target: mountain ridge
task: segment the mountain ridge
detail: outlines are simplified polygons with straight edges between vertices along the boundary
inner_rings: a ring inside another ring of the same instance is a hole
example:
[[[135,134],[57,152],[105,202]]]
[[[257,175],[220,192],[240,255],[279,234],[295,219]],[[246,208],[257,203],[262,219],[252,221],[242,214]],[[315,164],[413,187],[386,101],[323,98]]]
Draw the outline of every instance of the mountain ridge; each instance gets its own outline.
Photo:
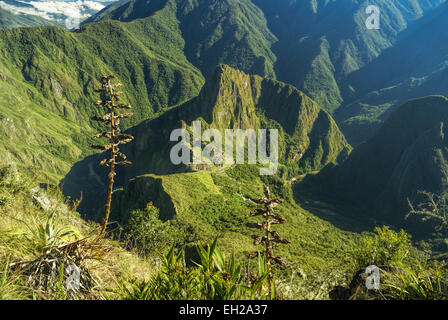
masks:
[[[214,128],[223,132],[226,129],[246,129],[273,128],[279,129],[279,158],[282,165],[279,169],[285,176],[296,171],[311,171],[320,169],[330,162],[336,163],[344,160],[352,149],[329,114],[320,108],[316,103],[292,86],[273,80],[247,75],[242,72],[221,64],[207,80],[198,96],[164,113],[156,118],[144,121],[126,132],[136,137],[135,141],[122,149],[134,165],[119,172],[117,186],[124,186],[133,177],[151,173],[161,175],[199,170],[194,166],[174,166],[170,161],[170,150],[174,143],[169,143],[171,131],[178,128],[190,130],[193,121],[201,121],[204,128]],[[64,192],[74,198],[79,197],[82,189],[84,202],[79,209],[94,207],[92,201],[96,196],[89,197],[90,192],[98,193],[104,183],[97,180],[107,176],[104,169],[98,167],[97,164],[102,155],[97,154],[87,158],[75,165],[63,180]],[[282,112],[284,117],[278,117]]]
[[[304,191],[309,188],[330,199],[349,202],[359,208],[363,208],[366,215],[401,226],[405,225],[415,232],[420,229],[429,230],[414,219],[405,222],[404,217],[409,211],[407,198],[413,203],[422,200],[417,191],[426,191],[438,194],[443,192],[448,186],[448,143],[446,139],[448,115],[448,98],[441,96],[430,96],[423,98],[410,100],[394,111],[374,137],[355,148],[347,160],[339,166],[328,167],[315,176],[309,176],[297,185],[297,193]]]
[[[381,30],[367,30],[365,26],[367,1],[317,1],[289,2],[285,1],[273,2],[269,0],[239,1],[228,0],[222,1],[189,1],[167,0],[148,1],[142,0],[131,0],[120,6],[112,6],[90,20],[113,19],[124,21],[141,18],[146,14],[153,14],[156,10],[144,11],[152,6],[157,9],[174,11],[180,24],[183,37],[186,43],[185,52],[189,60],[207,77],[218,63],[224,63],[248,73],[265,76],[289,83],[303,91],[331,114],[341,107],[350,109],[364,91],[373,92],[377,89],[372,85],[361,89],[351,75],[373,64],[382,53],[396,44],[404,31],[411,29],[423,17],[433,15],[435,11],[447,4],[445,0],[416,1],[412,0],[405,3],[392,3],[388,1],[380,1],[376,4],[381,11]],[[382,122],[376,114],[368,119],[376,129],[375,121]],[[348,121],[344,126],[348,135],[357,128],[350,129]],[[445,93],[427,91],[425,95]],[[382,72],[384,68],[372,67],[375,71]],[[342,123],[348,119],[338,117]],[[344,23],[340,23],[341,17],[345,17]],[[135,8],[147,8],[142,11]],[[354,139],[355,144],[361,142]],[[400,103],[405,103],[405,97]]]

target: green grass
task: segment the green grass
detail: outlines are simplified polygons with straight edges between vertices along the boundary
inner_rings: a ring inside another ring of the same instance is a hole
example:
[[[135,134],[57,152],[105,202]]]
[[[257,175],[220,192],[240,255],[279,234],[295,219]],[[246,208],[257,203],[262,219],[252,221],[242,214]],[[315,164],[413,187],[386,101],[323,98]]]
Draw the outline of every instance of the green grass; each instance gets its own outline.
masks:
[[[39,292],[26,283],[27,277],[9,267],[10,263],[33,260],[53,246],[64,244],[75,240],[93,236],[99,232],[99,225],[82,220],[71,202],[64,198],[60,191],[56,189],[38,189],[38,183],[30,171],[18,171],[13,167],[2,167],[0,169],[0,299],[17,299],[21,300],[34,299],[62,299],[66,296],[62,285],[47,292]],[[145,279],[155,271],[153,262],[137,256],[135,252],[123,250],[124,245],[115,241],[105,240],[103,243],[110,252],[99,261],[93,260],[88,261],[89,267],[99,285],[92,292],[92,297],[103,300],[113,288],[118,288],[120,277]],[[36,171],[36,175],[41,173]]]
[[[147,201],[152,201],[156,206],[163,207],[175,207],[175,217],[169,222],[184,234],[186,244],[192,245],[198,241],[208,244],[216,235],[220,246],[225,253],[235,252],[238,258],[242,258],[250,252],[257,249],[252,243],[251,235],[254,231],[245,226],[249,219],[249,213],[256,205],[248,199],[256,199],[261,196],[263,183],[259,176],[257,167],[242,166],[228,169],[222,172],[200,172],[159,176],[151,175],[142,176],[131,180],[130,185],[122,191],[114,192],[114,202],[118,205],[111,210],[126,215]],[[330,223],[320,219],[300,207],[289,198],[279,209],[279,213],[286,217],[289,222],[278,227],[278,232],[293,242],[289,245],[283,246],[279,249],[280,255],[286,259],[290,267],[298,267],[307,272],[324,272],[332,269],[343,270],[349,265],[346,260],[345,253],[356,241],[358,234],[339,230]],[[277,195],[288,199],[288,187],[281,188],[272,184],[271,189],[285,192]],[[150,184],[159,186],[150,192],[146,191]],[[120,221],[125,223],[127,219],[122,217]]]

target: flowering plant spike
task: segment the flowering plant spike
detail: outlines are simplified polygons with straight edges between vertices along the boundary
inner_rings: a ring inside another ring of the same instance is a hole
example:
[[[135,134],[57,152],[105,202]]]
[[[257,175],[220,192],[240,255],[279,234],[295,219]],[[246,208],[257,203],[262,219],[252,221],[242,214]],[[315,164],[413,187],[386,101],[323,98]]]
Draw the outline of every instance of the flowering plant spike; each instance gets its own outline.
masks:
[[[279,265],[284,265],[285,261],[274,255],[273,249],[277,247],[281,244],[288,244],[290,241],[281,237],[279,233],[271,229],[272,225],[285,223],[287,220],[273,210],[283,201],[278,198],[271,198],[271,194],[268,186],[264,186],[264,196],[256,201],[257,203],[262,204],[265,208],[257,208],[250,212],[250,216],[262,216],[265,221],[258,223],[247,223],[247,226],[253,228],[261,230],[263,234],[261,236],[255,235],[253,236],[255,245],[263,245],[265,249],[261,252],[253,252],[249,254],[249,260],[261,255],[265,256],[269,274],[268,278],[269,284],[269,289],[271,292],[271,282],[273,278],[271,271],[271,262],[277,263]]]
[[[106,112],[103,116],[93,116],[92,120],[107,124],[107,131],[96,134],[93,138],[108,138],[108,143],[104,145],[92,145],[92,148],[109,152],[109,157],[100,161],[100,165],[110,169],[108,174],[109,182],[107,197],[105,217],[103,221],[102,228],[97,240],[101,239],[105,233],[110,214],[111,206],[111,201],[115,174],[115,166],[119,165],[123,165],[127,166],[132,164],[120,150],[119,146],[130,142],[135,138],[131,135],[121,133],[120,126],[120,119],[132,117],[134,113],[126,113],[118,114],[118,109],[131,109],[130,105],[119,103],[122,92],[117,92],[116,88],[121,87],[120,83],[113,84],[112,81],[116,76],[111,75],[101,77],[102,87],[94,91],[104,94],[104,99],[96,102],[96,105],[103,106]]]

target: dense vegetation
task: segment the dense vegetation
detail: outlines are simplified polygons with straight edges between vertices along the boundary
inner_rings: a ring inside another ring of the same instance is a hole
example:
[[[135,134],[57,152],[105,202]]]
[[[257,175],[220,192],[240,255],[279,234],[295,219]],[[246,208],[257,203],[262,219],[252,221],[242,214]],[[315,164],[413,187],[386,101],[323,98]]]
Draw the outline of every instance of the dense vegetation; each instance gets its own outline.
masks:
[[[274,128],[279,130],[279,159],[280,163],[279,174],[285,179],[290,179],[296,175],[321,169],[329,163],[340,163],[350,154],[351,149],[331,116],[305,95],[293,87],[277,81],[256,76],[250,76],[222,64],[206,82],[199,95],[186,103],[172,109],[153,119],[145,121],[127,132],[138,139],[122,149],[134,164],[131,168],[124,168],[117,181],[118,186],[124,187],[130,179],[142,174],[152,173],[161,174],[191,171],[195,166],[174,166],[170,160],[170,151],[175,142],[169,142],[172,130],[183,127],[190,128],[193,120],[201,120],[204,132],[207,128],[220,129],[224,137],[224,130],[228,128],[237,129],[245,129]],[[64,192],[74,198],[79,198],[83,193],[83,203],[80,208],[89,216],[96,213],[98,209],[97,197],[105,182],[105,170],[96,168],[96,164],[103,155],[94,155],[74,165],[63,181]]]
[[[127,21],[148,16],[156,12],[173,11],[179,23],[181,35],[185,40],[185,55],[206,77],[211,74],[217,64],[224,63],[248,73],[271,77],[292,84],[309,96],[327,111],[334,112],[343,131],[350,143],[357,144],[372,136],[391,111],[407,100],[431,94],[448,94],[445,74],[446,70],[446,14],[448,7],[444,0],[394,2],[383,0],[374,2],[381,10],[381,30],[366,30],[365,23],[367,16],[365,9],[371,2],[350,0],[328,1],[324,0],[288,1],[255,0],[235,1],[228,0],[200,1],[160,0],[151,2],[149,6],[143,0],[132,0],[121,6],[112,6],[85,22],[107,19]]]
[[[3,49],[0,64],[2,92],[0,99],[0,114],[1,148],[5,158],[24,165],[39,165],[47,175],[47,181],[55,183],[82,154],[86,156],[95,124],[89,118],[97,114],[92,105],[97,80],[103,74],[117,74],[128,90],[125,98],[133,105],[139,106],[133,119],[123,124],[128,127],[168,107],[184,101],[197,94],[203,81],[200,72],[188,62],[182,51],[183,40],[175,31],[178,25],[168,16],[160,14],[156,17],[125,24],[109,21],[89,25],[74,34],[56,27],[20,28],[0,31],[0,41]],[[145,34],[154,34],[150,39]],[[26,108],[27,112],[22,112],[22,108]]]
[[[98,233],[99,225],[81,220],[76,210],[76,203],[67,203],[57,189],[38,189],[35,178],[17,171],[14,167],[2,167],[0,171],[0,225],[1,229],[0,246],[0,299],[64,299],[68,298],[121,299],[269,299],[266,280],[266,264],[262,258],[247,265],[240,256],[255,248],[239,229],[224,229],[214,241],[216,233],[208,235],[208,246],[201,241],[185,247],[174,245],[184,242],[177,237],[181,221],[161,222],[158,209],[151,203],[145,209],[131,211],[127,230],[132,237],[123,237],[121,241],[101,240],[100,259],[88,259],[87,267],[94,280],[94,286],[88,291],[75,296],[65,286],[66,277],[62,269],[45,289],[33,287],[29,281],[34,280],[15,267],[21,262],[36,259],[51,249]],[[397,233],[386,227],[376,229],[375,234],[359,234],[343,231],[295,205],[289,199],[281,211],[288,221],[281,229],[282,235],[287,235],[294,242],[279,251],[287,263],[285,267],[275,269],[275,298],[280,299],[365,299],[447,299],[446,268],[443,263],[433,261],[411,246],[410,237],[403,231]],[[253,177],[247,176],[248,170],[232,170],[215,185],[217,201],[213,203],[219,218],[211,225],[220,225],[228,218],[226,226],[233,225],[231,216],[224,217],[226,206],[242,210],[237,219],[246,220],[253,205],[244,202],[231,204],[231,188],[238,188],[243,192],[251,193]],[[367,292],[359,272],[373,262],[381,267],[382,286],[380,292]],[[178,220],[197,219],[197,208],[188,212],[180,213]],[[182,191],[175,201],[188,198],[184,187],[173,191],[173,196]],[[229,181],[231,176],[244,178],[240,187]],[[274,184],[270,184],[276,195],[288,196]],[[176,176],[163,184],[176,186]],[[212,228],[206,223],[197,226],[201,231]],[[205,212],[208,205],[203,201],[200,211]],[[191,227],[197,224],[191,220]]]
[[[446,92],[446,16],[448,4],[441,0],[394,2],[378,0],[382,13],[382,30],[364,30],[366,1],[168,0],[116,2],[88,20],[75,33],[56,27],[15,28],[0,31],[0,208],[0,298],[5,299],[370,299],[447,299],[446,235],[447,136],[448,99],[442,96],[432,96],[403,103],[410,97]],[[279,169],[274,176],[259,176],[260,165],[173,165],[170,161],[170,132],[181,127],[191,132],[193,121],[200,121],[205,129],[279,129]],[[90,152],[94,132],[103,131],[97,120],[104,116],[93,105],[101,76],[115,73],[124,87],[123,99],[134,107],[134,117],[122,122],[125,140],[136,139],[121,148],[134,166],[119,169],[110,189],[111,208],[108,238],[96,237],[105,211],[108,171],[97,164],[105,155]],[[258,253],[259,236],[254,238],[252,215],[266,185],[278,200],[276,210],[283,223],[275,226],[275,231],[290,243],[275,249],[275,257],[286,263],[271,268],[268,246],[264,255]],[[64,267],[75,250],[83,273],[83,289],[76,293],[67,289]],[[382,282],[380,290],[365,291],[366,266],[379,265]],[[332,116],[334,115],[353,144],[364,143],[352,148]],[[426,38],[422,45],[414,39]]]
[[[448,114],[448,99],[439,95],[409,101],[393,112],[384,125],[374,137],[354,150],[346,162],[339,166],[332,168],[327,168],[317,175],[307,177],[297,187],[297,193],[313,190],[318,194],[350,203],[362,208],[365,216],[401,226],[407,225],[413,231],[423,233],[432,231],[432,226],[425,228],[415,219],[404,220],[405,216],[409,210],[408,199],[413,203],[418,203],[424,200],[418,191],[425,191],[438,194],[442,193],[446,190],[448,164],[447,159],[446,122]]]

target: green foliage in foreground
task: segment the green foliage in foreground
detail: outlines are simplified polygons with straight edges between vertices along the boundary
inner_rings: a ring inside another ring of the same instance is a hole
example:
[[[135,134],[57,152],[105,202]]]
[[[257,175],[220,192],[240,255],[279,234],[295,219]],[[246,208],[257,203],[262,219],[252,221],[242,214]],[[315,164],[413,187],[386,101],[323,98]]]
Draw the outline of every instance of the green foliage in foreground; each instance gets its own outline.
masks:
[[[220,300],[243,299],[268,299],[273,297],[267,295],[267,279],[269,272],[265,258],[258,258],[257,274],[248,274],[243,266],[238,264],[234,255],[227,260],[217,246],[217,239],[205,248],[199,245],[195,248],[199,257],[199,262],[193,262],[194,266],[188,267],[185,260],[185,250],[176,251],[173,245],[165,255],[160,255],[162,262],[162,269],[148,281],[140,281],[132,280],[122,283],[119,293],[119,298],[129,300]]]
[[[352,254],[356,262],[356,270],[360,270],[353,279],[350,288],[350,299],[399,300],[448,300],[448,266],[446,261],[438,261],[418,251],[412,246],[409,235],[402,230],[396,232],[385,226],[375,228],[375,236],[367,235],[362,238],[360,244]],[[371,264],[379,267],[380,273],[380,289],[369,291],[365,289],[364,281],[366,276],[361,274],[362,278],[358,278],[361,271]]]
[[[31,169],[27,173],[12,166],[1,166],[0,172],[0,299],[26,300],[31,299],[67,299],[67,293],[65,289],[63,280],[64,272],[59,272],[60,276],[55,283],[51,283],[47,292],[36,290],[27,283],[28,276],[9,266],[20,261],[31,261],[46,253],[55,246],[63,245],[98,233],[99,226],[82,220],[76,210],[76,204],[64,198],[59,190],[50,188],[44,189],[38,187],[38,182]],[[118,277],[143,277],[151,274],[155,269],[153,263],[137,256],[134,252],[127,252],[119,242],[104,240],[103,244],[110,250],[110,254],[100,261],[90,260],[89,264],[97,284],[89,294],[92,299],[103,299],[106,288],[114,288],[118,286]]]
[[[136,248],[139,254],[147,255],[158,250],[162,252],[172,243],[177,243],[176,239],[180,238],[177,230],[167,222],[162,222],[159,217],[159,209],[155,207],[150,203],[142,210],[136,210],[131,213],[126,227],[132,246]]]
[[[374,232],[377,233],[372,237],[368,236],[362,238],[360,244],[354,253],[355,259],[359,268],[365,267],[371,265],[375,265],[379,266],[395,264],[404,261],[407,257],[411,255],[412,246],[409,235],[404,230],[400,230],[398,233],[392,230],[388,226],[376,227]]]
[[[343,238],[346,243],[350,241],[350,245],[337,248],[331,236],[340,237],[344,234],[334,226],[327,238],[311,236],[323,232],[321,228],[330,226],[307,212],[301,212],[302,219],[314,221],[303,225],[289,214],[283,205],[279,208],[288,219],[288,224],[294,228],[281,230],[294,240],[294,251],[281,251],[286,260],[294,262],[283,268],[275,268],[275,296],[267,297],[266,264],[262,259],[247,264],[246,252],[253,250],[251,242],[235,231],[228,234],[221,232],[218,241],[212,241],[216,234],[208,233],[199,245],[196,241],[195,254],[191,254],[191,245],[182,249],[174,247],[168,248],[162,241],[179,242],[175,237],[180,229],[172,229],[180,226],[179,221],[172,225],[166,222],[160,222],[158,210],[153,206],[132,213],[129,224],[137,239],[134,250],[126,251],[122,248],[127,244],[103,239],[110,253],[101,260],[89,262],[89,266],[97,283],[90,293],[92,299],[265,299],[328,299],[328,295],[334,286],[345,282],[336,280],[344,271],[348,282],[353,279],[357,268],[364,268],[372,262],[383,264],[381,295],[358,295],[358,299],[366,298],[389,299],[447,299],[447,267],[443,261],[435,263],[410,246],[410,237],[403,232],[395,232],[386,227],[376,229],[376,235],[365,234],[358,242],[348,235]],[[35,179],[9,167],[0,170],[0,226],[0,299],[68,299],[62,276],[53,284],[49,292],[37,292],[26,282],[27,277],[9,267],[10,263],[33,260],[54,245],[64,244],[97,233],[100,226],[80,220],[74,206],[69,206],[67,200],[62,197],[60,191],[47,189],[38,194],[31,191],[36,184]],[[153,231],[153,237],[138,238],[139,232],[142,237],[146,228]],[[233,170],[232,175],[243,179],[244,173]],[[229,198],[223,197],[221,202],[226,209]],[[281,189],[271,184],[271,190],[277,194]],[[236,187],[242,192],[246,189],[243,183]],[[295,237],[296,232],[302,234],[299,243]],[[165,254],[155,256],[156,248]],[[229,183],[225,188],[233,188],[234,184]],[[332,243],[333,247],[321,250]],[[345,271],[336,269],[346,267]],[[191,215],[184,210],[184,215]],[[178,192],[180,197],[186,195]]]

